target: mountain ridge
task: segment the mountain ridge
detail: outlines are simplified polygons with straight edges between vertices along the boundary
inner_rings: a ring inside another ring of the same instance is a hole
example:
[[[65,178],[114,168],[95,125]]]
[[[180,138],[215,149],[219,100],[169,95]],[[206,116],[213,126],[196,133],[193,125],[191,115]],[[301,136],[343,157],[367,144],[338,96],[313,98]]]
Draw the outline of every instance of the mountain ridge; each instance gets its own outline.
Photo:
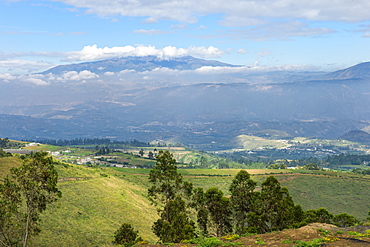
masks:
[[[370,76],[370,62],[363,62],[358,64],[357,64],[344,69],[338,70],[327,74],[322,77],[322,79],[332,79],[330,80],[339,79],[346,79],[365,78],[369,78]]]
[[[204,66],[219,67],[240,67],[240,65],[234,65],[213,60],[207,60],[191,57],[193,56],[185,56],[168,59],[161,59],[155,56],[149,56],[137,57],[131,56],[129,57],[115,58],[97,61],[80,63],[76,64],[62,65],[57,66],[43,72],[40,74],[61,74],[66,71],[73,71],[80,72],[84,70],[87,70],[94,73],[101,74],[107,72],[119,72],[123,70],[133,70],[141,72],[145,71],[149,71],[158,68],[165,68],[183,70],[194,70]]]

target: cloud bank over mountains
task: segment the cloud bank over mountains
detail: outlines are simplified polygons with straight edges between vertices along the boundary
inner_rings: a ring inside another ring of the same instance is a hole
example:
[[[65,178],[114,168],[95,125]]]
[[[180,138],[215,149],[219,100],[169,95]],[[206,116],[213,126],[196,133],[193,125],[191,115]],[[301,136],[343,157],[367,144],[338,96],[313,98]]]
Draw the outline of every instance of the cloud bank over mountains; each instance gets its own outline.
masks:
[[[62,59],[62,61],[68,61],[72,62],[81,61],[89,61],[107,59],[117,57],[140,56],[138,57],[151,56],[155,56],[161,59],[168,59],[176,57],[186,56],[188,55],[203,58],[217,58],[223,55],[226,52],[212,46],[206,47],[201,46],[199,47],[193,46],[186,48],[179,48],[172,46],[167,46],[161,49],[158,49],[153,46],[148,46],[140,45],[135,47],[130,45],[119,47],[108,47],[100,48],[96,45],[90,45],[84,47],[81,51],[77,51],[71,52],[66,53],[66,58]]]
[[[202,58],[218,58],[227,52],[212,46],[207,47],[201,46],[191,46],[187,48],[178,48],[173,46],[169,46],[159,49],[154,46],[148,46],[140,45],[134,46],[128,45],[124,46],[104,47],[100,48],[96,44],[84,46],[80,51],[60,52],[28,52],[0,53],[0,68],[7,69],[10,71],[17,70],[21,73],[27,73],[40,72],[55,66],[59,63],[58,61],[54,64],[44,60],[48,58],[59,58],[59,61],[64,63],[90,61],[94,61],[120,57],[136,56],[140,57],[151,56],[155,56],[160,59],[168,59],[185,56],[192,56]],[[37,57],[41,60],[35,61],[31,61],[20,59],[26,57]]]
[[[235,65],[223,63],[213,60],[206,60],[195,58],[191,56],[180,56],[194,53],[206,55],[214,55],[222,51],[212,48],[204,48],[194,47],[188,50],[169,47],[162,49],[156,49],[153,47],[139,47],[136,49],[129,47],[98,48],[97,46],[92,46],[74,54],[74,59],[83,58],[86,60],[94,58],[108,58],[114,54],[127,55],[135,55],[137,56],[117,58],[95,61],[57,66],[41,73],[37,73],[14,75],[7,73],[0,74],[0,82],[11,83],[25,83],[40,86],[44,86],[57,83],[107,83],[112,85],[117,84],[124,84],[133,88],[166,86],[173,85],[184,85],[200,83],[258,83],[262,84],[271,82],[264,73],[275,72],[275,73],[284,72],[288,73],[310,71],[315,70],[315,67],[302,65],[288,65],[270,66],[262,67],[257,64],[249,66],[245,65]]]

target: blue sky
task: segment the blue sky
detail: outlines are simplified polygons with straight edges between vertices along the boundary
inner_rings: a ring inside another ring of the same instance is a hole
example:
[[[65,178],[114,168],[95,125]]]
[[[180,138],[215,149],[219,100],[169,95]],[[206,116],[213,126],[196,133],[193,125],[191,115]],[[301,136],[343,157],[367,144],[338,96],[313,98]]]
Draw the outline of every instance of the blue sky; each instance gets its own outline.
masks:
[[[99,60],[119,56],[142,55],[155,55],[165,58],[175,56],[190,55],[201,58],[217,60],[234,64],[265,67],[284,66],[288,68],[313,69],[330,71],[370,60],[370,16],[367,12],[370,8],[370,0],[338,0],[334,1],[322,0],[257,0],[230,0],[226,1],[214,0],[110,0],[64,0],[42,1],[0,0],[0,73],[7,76],[39,72],[60,64]]]

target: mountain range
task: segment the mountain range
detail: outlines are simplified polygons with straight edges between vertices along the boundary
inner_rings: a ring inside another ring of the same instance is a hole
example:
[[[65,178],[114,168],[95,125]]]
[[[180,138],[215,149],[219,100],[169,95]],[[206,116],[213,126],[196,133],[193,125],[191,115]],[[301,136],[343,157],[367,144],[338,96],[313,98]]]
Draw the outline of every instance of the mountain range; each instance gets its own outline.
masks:
[[[185,57],[165,60],[150,56],[119,58],[78,64],[60,65],[32,77],[48,82],[46,85],[34,85],[20,79],[12,81],[0,80],[3,96],[0,100],[0,136],[21,139],[70,139],[78,137],[108,137],[123,140],[134,138],[145,141],[160,140],[179,142],[190,145],[214,146],[216,142],[219,148],[232,147],[233,139],[242,134],[255,134],[260,131],[273,129],[283,131],[291,136],[312,136],[326,138],[336,138],[352,130],[368,129],[370,118],[370,63],[362,63],[346,69],[329,73],[306,71],[301,72],[280,70],[270,71],[244,66],[226,64],[216,61]]]
[[[125,70],[134,70],[139,72],[146,71],[150,71],[157,68],[164,68],[180,70],[194,70],[205,66],[218,67],[242,67],[237,65],[233,65],[212,60],[207,60],[195,58],[191,56],[176,57],[171,59],[162,59],[155,56],[146,56],[144,57],[128,57],[116,58],[93,62],[88,62],[76,64],[62,65],[57,66],[43,72],[41,74],[48,74],[50,73],[58,75],[70,71],[75,71],[80,72],[86,70],[94,73],[101,74],[108,72],[119,72]]]

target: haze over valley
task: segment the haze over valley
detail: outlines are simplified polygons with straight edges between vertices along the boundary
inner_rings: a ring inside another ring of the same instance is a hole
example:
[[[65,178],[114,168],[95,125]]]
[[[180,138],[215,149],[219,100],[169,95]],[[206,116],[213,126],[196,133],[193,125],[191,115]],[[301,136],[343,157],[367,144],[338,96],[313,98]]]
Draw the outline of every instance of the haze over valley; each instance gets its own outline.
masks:
[[[366,129],[369,124],[370,114],[369,80],[370,63],[363,63],[341,70],[328,73],[313,71],[262,71],[248,67],[228,64],[212,60],[197,59],[189,56],[163,60],[153,56],[147,57],[132,57],[58,66],[38,74],[28,75],[43,81],[46,85],[35,85],[18,78],[2,81],[4,97],[0,99],[2,124],[0,135],[21,139],[72,139],[76,137],[89,138],[108,138],[123,140],[136,138],[145,141],[159,141],[177,142],[197,147],[197,144],[232,147],[232,142],[240,135],[252,135],[265,130],[283,131],[289,137],[310,137],[335,139],[352,130]]]

